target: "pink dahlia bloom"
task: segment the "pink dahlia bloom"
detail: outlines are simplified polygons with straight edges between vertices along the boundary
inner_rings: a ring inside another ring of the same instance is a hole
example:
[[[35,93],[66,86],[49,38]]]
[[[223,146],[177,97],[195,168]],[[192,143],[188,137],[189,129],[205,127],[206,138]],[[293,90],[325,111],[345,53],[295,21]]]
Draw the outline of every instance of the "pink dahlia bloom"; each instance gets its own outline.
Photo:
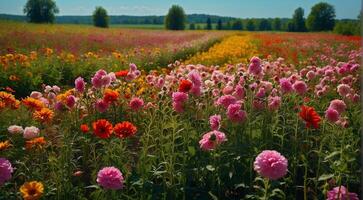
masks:
[[[269,96],[268,101],[268,108],[271,110],[276,110],[280,107],[281,103],[281,97],[277,96],[271,97],[273,96]]]
[[[66,100],[66,104],[69,108],[73,108],[74,107],[76,102],[76,98],[72,95],[69,95]]]
[[[328,108],[325,113],[325,116],[327,120],[333,123],[334,123],[339,120],[340,114],[339,116],[339,112],[332,108]]]
[[[14,134],[22,134],[24,131],[22,126],[14,125],[10,126],[8,128],[9,133]]]
[[[230,104],[233,104],[237,102],[237,100],[234,96],[230,95],[224,95],[220,97],[219,97],[216,102],[215,104],[218,105],[223,106],[226,110]]]
[[[95,103],[95,107],[97,111],[102,113],[106,111],[109,107],[110,104],[106,101],[102,100],[104,99],[100,99]]]
[[[83,78],[82,77],[78,77],[75,81],[75,88],[78,92],[83,93],[85,89],[85,83]]]
[[[26,139],[31,139],[39,136],[40,130],[36,127],[32,126],[30,127],[26,127],[24,130],[23,137]]]
[[[263,150],[256,158],[254,164],[254,170],[262,176],[269,179],[274,180],[276,180],[286,175],[287,171],[288,164],[288,160],[282,155],[278,152],[273,150]]]
[[[259,75],[262,71],[261,60],[257,57],[252,57],[250,63],[248,70],[249,73],[255,75]]]
[[[245,92],[244,88],[240,85],[238,83],[235,88],[233,94],[237,99],[243,99],[245,96]]]
[[[259,98],[263,98],[264,97],[266,93],[265,88],[261,87],[261,89],[260,87],[257,93],[256,92],[256,97]]]
[[[300,95],[302,95],[306,93],[307,91],[307,86],[305,82],[303,81],[296,81],[293,85],[292,87],[294,88],[295,92],[299,94]]]
[[[281,89],[282,92],[284,93],[288,93],[294,90],[293,89],[291,82],[286,78],[281,78],[279,81]]]
[[[209,120],[210,126],[212,130],[219,130],[221,125],[220,122],[221,124],[221,116],[219,115],[213,115],[211,116],[210,116]]]
[[[330,103],[329,108],[331,108],[335,110],[340,114],[344,112],[345,111],[347,106],[346,105],[344,101],[337,99],[333,100]]]
[[[37,91],[33,91],[32,93],[31,91],[30,97],[37,99],[41,98],[42,97],[42,93],[41,93]]]
[[[124,179],[122,174],[119,169],[118,169],[114,167],[105,167],[99,171],[97,177],[97,183],[106,189],[114,189],[112,190],[122,189],[123,187]]]
[[[179,113],[184,112],[184,110],[183,106],[184,102],[188,100],[188,94],[183,92],[175,92],[172,94],[173,106],[174,110]]]
[[[359,200],[358,195],[355,193],[348,192],[348,190],[343,186],[333,188],[332,190],[328,191],[327,196],[327,200]]]
[[[316,75],[314,71],[309,71],[306,75],[307,79],[310,80],[314,79]]]
[[[136,97],[132,99],[129,104],[130,108],[134,111],[136,111],[142,108],[144,104],[144,101],[141,99]]]
[[[351,92],[351,87],[349,85],[345,84],[340,84],[339,86],[338,84],[337,91],[338,92],[340,96],[345,97]]]
[[[2,186],[6,181],[10,180],[12,176],[10,175],[12,174],[14,169],[13,168],[11,164],[8,160],[4,158],[0,158],[0,186]]]
[[[237,104],[230,104],[227,109],[227,117],[233,122],[243,122],[245,121],[247,117],[247,113],[243,110],[241,110],[241,105],[236,103]]]
[[[200,147],[203,150],[208,151],[213,150],[219,145],[227,140],[226,137],[226,135],[222,132],[215,130],[213,130],[203,135],[202,139],[199,141]]]

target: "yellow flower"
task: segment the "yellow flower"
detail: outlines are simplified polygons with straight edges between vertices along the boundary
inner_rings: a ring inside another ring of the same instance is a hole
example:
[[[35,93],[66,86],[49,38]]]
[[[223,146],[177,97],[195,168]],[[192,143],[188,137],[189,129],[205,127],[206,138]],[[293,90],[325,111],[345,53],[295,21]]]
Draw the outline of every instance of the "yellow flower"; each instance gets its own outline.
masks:
[[[7,140],[3,142],[0,142],[0,151],[6,150],[7,149],[12,146],[9,140]]]
[[[40,199],[44,191],[44,187],[42,183],[40,182],[34,181],[30,181],[32,182],[27,182],[23,184],[20,188],[20,193],[21,193],[24,200],[35,200]]]

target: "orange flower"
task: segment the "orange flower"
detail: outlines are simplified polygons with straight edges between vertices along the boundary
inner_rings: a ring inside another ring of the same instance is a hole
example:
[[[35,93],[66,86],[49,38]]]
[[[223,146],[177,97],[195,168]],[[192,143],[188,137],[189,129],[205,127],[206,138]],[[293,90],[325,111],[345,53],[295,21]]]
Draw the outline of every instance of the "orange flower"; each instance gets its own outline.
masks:
[[[34,138],[28,141],[26,141],[25,147],[28,151],[29,150],[33,148],[37,148],[42,149],[43,147],[46,143],[45,139],[43,138],[45,137],[36,137],[38,138]]]
[[[0,151],[6,150],[7,149],[12,146],[9,140],[7,140],[3,142],[0,142]]]
[[[122,138],[124,138],[135,135],[136,131],[137,133],[137,128],[131,123],[127,121],[121,123],[119,123],[115,125],[114,129],[114,133],[117,137]]]
[[[0,109],[2,109],[6,107],[6,105],[1,99],[0,101]]]
[[[15,99],[14,95],[11,94],[6,92],[0,91],[0,99],[4,104],[5,102],[6,106],[11,106],[16,103],[16,99]]]
[[[104,119],[99,119],[101,120],[98,120],[92,124],[93,130],[95,135],[101,138],[106,139],[104,138],[109,138],[111,136],[113,129],[113,127],[111,123]]]
[[[44,107],[44,103],[41,101],[37,99],[30,97],[27,98],[22,100],[23,104],[30,109],[36,110],[40,110]]]
[[[21,79],[15,75],[10,75],[9,78],[9,80],[13,81],[17,81]]]
[[[89,130],[89,128],[87,124],[82,124],[80,127],[80,128],[83,133],[87,133]]]
[[[314,127],[315,129],[319,128],[319,123],[321,120],[320,116],[317,113],[313,107],[306,106],[302,105],[304,106],[301,106],[301,113],[300,111],[299,115],[306,123],[306,127],[309,128]]]
[[[53,118],[54,116],[54,112],[51,110],[47,108],[41,108],[41,110],[35,111],[33,115],[34,119],[35,119],[41,122],[46,123],[50,122]]]
[[[116,77],[118,78],[122,77],[126,77],[128,73],[128,70],[120,70],[122,71],[115,72]]]
[[[27,182],[23,184],[20,188],[20,193],[21,193],[24,200],[37,200],[41,198],[42,196],[44,191],[44,187],[42,183],[40,182],[34,181],[30,181],[32,182]]]
[[[117,101],[118,97],[119,97],[119,93],[115,90],[110,89],[106,89],[104,95],[104,101],[111,103],[112,102]]]

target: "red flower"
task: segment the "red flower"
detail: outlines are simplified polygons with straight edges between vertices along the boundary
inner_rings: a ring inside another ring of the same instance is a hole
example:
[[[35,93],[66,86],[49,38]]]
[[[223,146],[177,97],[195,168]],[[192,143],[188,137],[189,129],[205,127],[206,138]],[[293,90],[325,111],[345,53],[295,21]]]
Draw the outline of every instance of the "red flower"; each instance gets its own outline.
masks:
[[[82,124],[80,127],[80,128],[83,133],[87,133],[89,130],[89,128],[87,124]]]
[[[104,95],[104,99],[103,97],[104,101],[105,101],[109,103],[116,101],[117,101],[118,97],[119,97],[119,93],[117,91],[110,89],[106,89]]]
[[[124,77],[126,77],[128,73],[128,70],[122,70],[115,73],[115,74],[117,78]]]
[[[192,82],[188,80],[181,80],[179,86],[179,92],[183,92],[187,93],[192,87]]]
[[[136,133],[137,129],[133,124],[127,121],[123,122],[122,122],[115,125],[114,129],[114,133],[117,137],[121,138],[125,138],[131,136],[132,136]]]
[[[313,107],[306,106],[302,105],[304,106],[301,106],[301,110],[299,114],[300,117],[306,122],[306,126],[307,128],[314,127],[315,129],[319,128],[319,123],[321,120],[320,116],[317,113]]]
[[[98,120],[92,124],[94,133],[97,136],[104,139],[110,137],[113,130],[113,127],[111,123],[104,119],[99,119],[101,120]]]

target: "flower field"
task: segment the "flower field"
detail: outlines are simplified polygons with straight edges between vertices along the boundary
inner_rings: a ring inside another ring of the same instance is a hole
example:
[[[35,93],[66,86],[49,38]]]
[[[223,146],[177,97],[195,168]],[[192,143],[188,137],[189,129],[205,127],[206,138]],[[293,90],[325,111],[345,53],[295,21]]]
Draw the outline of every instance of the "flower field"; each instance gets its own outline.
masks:
[[[359,37],[338,36],[326,33],[292,33],[179,32],[173,33],[161,31],[146,35],[150,43],[139,40],[139,35],[126,40],[124,52],[116,28],[103,37],[112,37],[119,45],[112,42],[89,43],[91,30],[80,29],[74,33],[84,36],[66,38],[62,41],[46,42],[48,37],[61,37],[62,32],[50,36],[39,28],[30,27],[26,30],[19,26],[11,32],[1,29],[0,36],[2,51],[1,59],[0,92],[0,199],[255,199],[359,199],[361,191],[360,134],[361,127],[360,80],[362,51]],[[45,34],[44,41],[19,43],[14,41],[23,37],[34,37],[38,34]],[[144,52],[139,54],[138,48],[144,48],[156,53],[154,48],[159,48],[162,56],[154,56]],[[136,30],[127,30],[124,35],[138,34]],[[61,30],[69,31],[75,27],[63,26]],[[156,38],[163,35],[168,37],[160,42]],[[170,55],[164,62],[158,62],[165,55]],[[67,42],[72,38],[81,38],[74,42]],[[182,51],[184,56],[175,56]],[[158,61],[157,65],[149,64]]]

